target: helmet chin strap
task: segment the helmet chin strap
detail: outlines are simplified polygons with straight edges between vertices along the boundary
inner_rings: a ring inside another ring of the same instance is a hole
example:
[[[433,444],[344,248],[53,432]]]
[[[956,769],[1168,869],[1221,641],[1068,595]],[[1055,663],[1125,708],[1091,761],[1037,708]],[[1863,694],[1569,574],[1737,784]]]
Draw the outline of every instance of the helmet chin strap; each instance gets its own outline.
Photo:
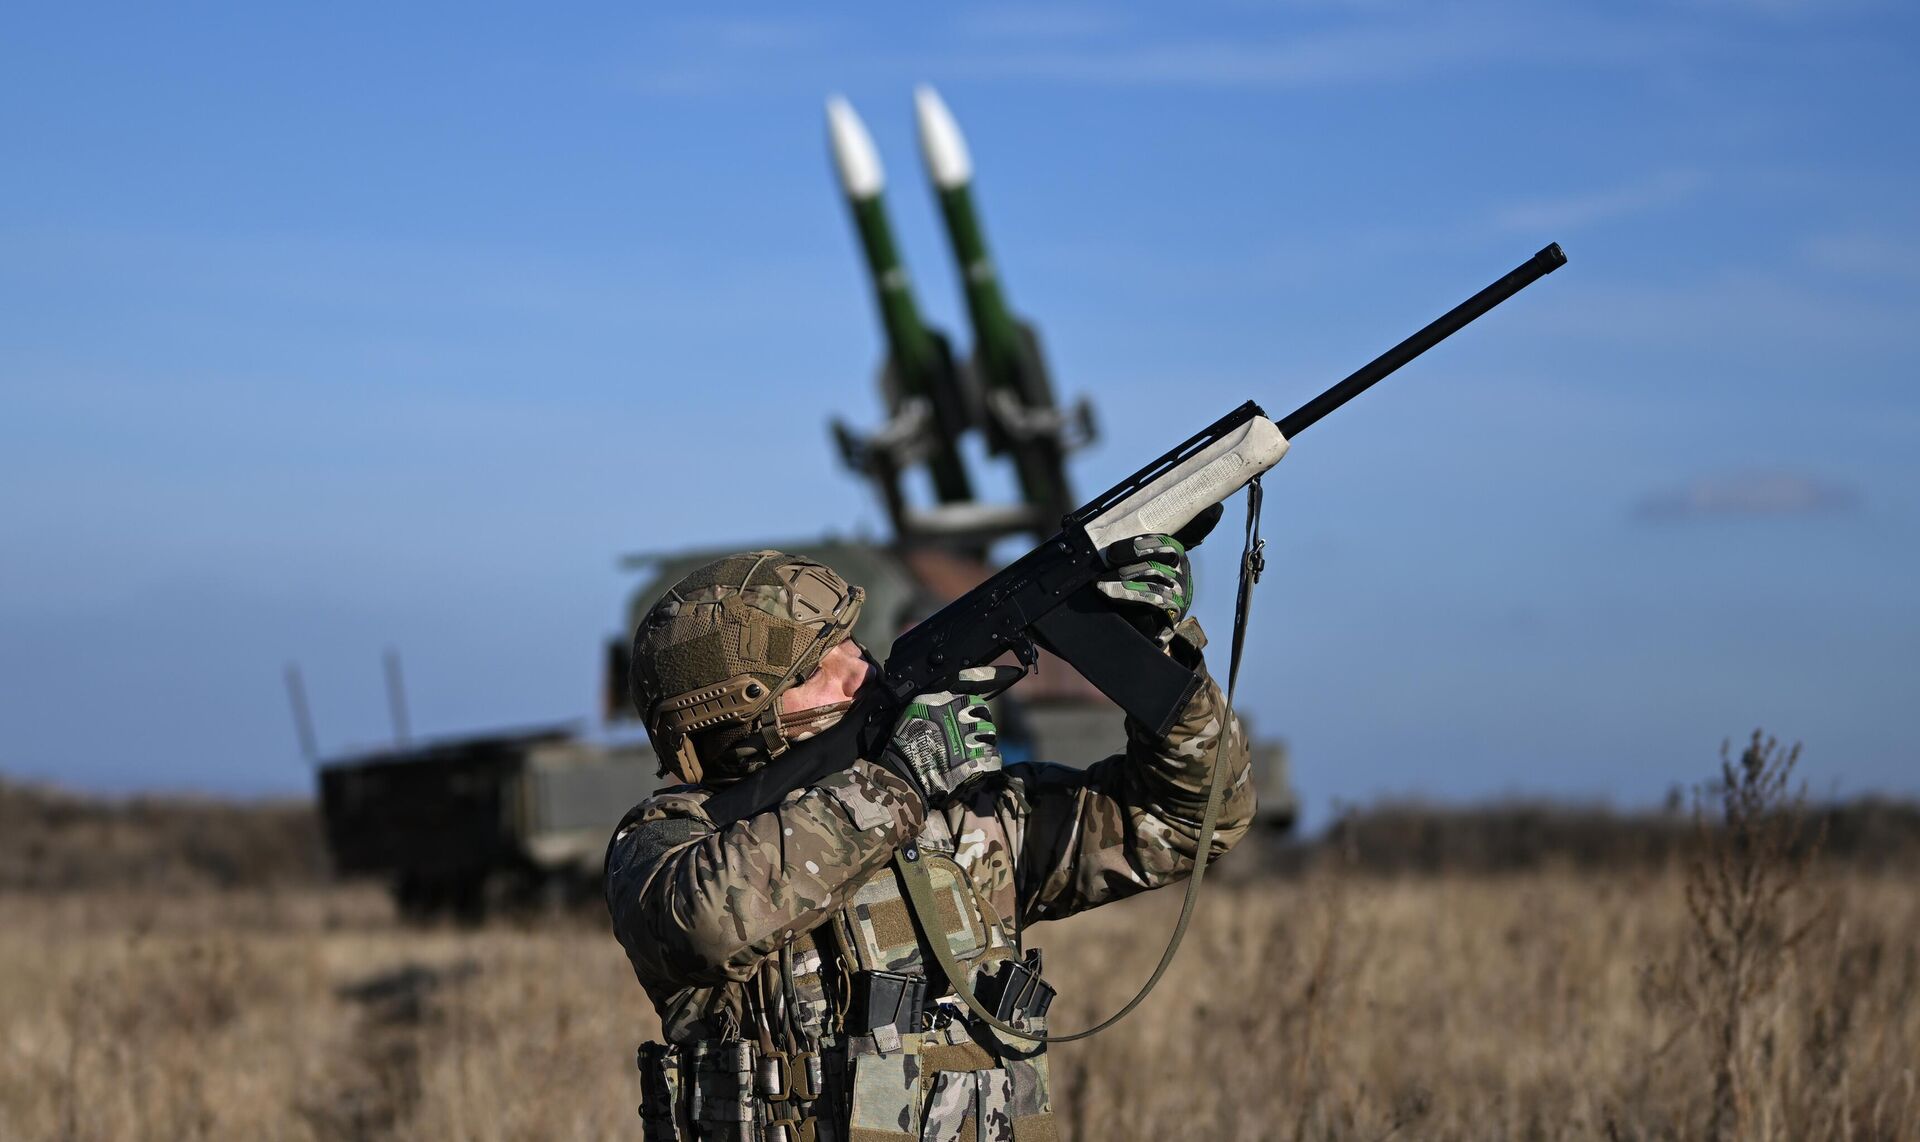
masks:
[[[681,734],[676,751],[678,774],[683,781],[693,785],[699,783],[703,775],[703,768],[690,735]]]
[[[776,756],[788,746],[808,739],[836,725],[853,705],[855,699],[851,697],[840,702],[811,707],[796,711],[777,711],[770,728],[773,734],[780,739],[780,748],[771,752]],[[863,692],[880,674],[879,664],[865,647],[856,641],[846,639],[842,642],[852,642],[866,668],[866,672],[857,691]],[[776,705],[786,696],[784,691],[776,701]]]
[[[804,741],[831,727],[838,722],[853,705],[853,699],[797,711],[780,713],[776,719],[779,732],[790,742]]]

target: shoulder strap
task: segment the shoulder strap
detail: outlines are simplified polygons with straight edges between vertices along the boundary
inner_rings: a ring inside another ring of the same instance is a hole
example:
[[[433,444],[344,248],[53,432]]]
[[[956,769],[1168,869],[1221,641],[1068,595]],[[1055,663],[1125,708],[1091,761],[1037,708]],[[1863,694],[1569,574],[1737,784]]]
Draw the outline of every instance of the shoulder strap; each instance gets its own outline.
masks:
[[[1117,1012],[1089,1029],[1067,1034],[1043,1034],[1015,1027],[995,1016],[971,990],[965,969],[958,963],[939,923],[931,877],[917,844],[910,841],[896,851],[893,862],[904,884],[907,903],[953,991],[980,1020],[1006,1035],[1033,1042],[1067,1042],[1087,1038],[1110,1027],[1129,1014],[1150,994],[1170,965],[1187,931],[1207,864],[1220,810],[1223,774],[1222,753],[1233,728],[1231,719],[1216,742],[1215,757],[1195,852],[1195,861],[1176,926],[1155,970],[1137,994]],[[1243,649],[1252,589],[1264,569],[1264,543],[1258,531],[1263,488],[1257,476],[1248,484],[1247,517],[1236,602],[1226,698],[1231,715]]]

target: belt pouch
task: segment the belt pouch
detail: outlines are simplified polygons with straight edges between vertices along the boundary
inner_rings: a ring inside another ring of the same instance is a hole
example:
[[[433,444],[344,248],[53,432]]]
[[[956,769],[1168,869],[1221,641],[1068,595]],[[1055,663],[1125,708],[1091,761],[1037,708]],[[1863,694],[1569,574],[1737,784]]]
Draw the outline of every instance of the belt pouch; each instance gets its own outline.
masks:
[[[754,1050],[749,1042],[733,1040],[699,1043],[694,1048],[693,1100],[689,1115],[699,1138],[740,1139],[752,1138],[756,1118],[754,1098]]]
[[[643,1136],[646,1142],[681,1142],[690,1137],[690,1132],[679,1117],[681,1076],[679,1050],[671,1045],[649,1042],[638,1048],[637,1061],[641,1077],[642,1099],[639,1110],[643,1125]]]

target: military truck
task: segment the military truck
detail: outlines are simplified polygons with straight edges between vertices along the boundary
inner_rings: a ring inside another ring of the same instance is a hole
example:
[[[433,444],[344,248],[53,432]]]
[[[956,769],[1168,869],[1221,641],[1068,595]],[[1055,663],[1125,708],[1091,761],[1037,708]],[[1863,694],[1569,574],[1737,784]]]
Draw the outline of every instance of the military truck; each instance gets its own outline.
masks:
[[[458,736],[414,746],[371,750],[329,758],[318,770],[323,833],[338,875],[385,878],[403,915],[420,921],[442,916],[476,922],[495,906],[571,901],[591,891],[597,881],[609,831],[620,812],[658,787],[652,750],[646,743],[612,744],[584,740],[573,723],[500,732]]]
[[[887,349],[878,381],[888,420],[868,434],[835,420],[830,429],[847,466],[874,486],[894,532],[886,542],[807,539],[630,556],[625,566],[644,571],[619,631],[607,644],[601,714],[610,728],[634,728],[627,694],[628,639],[638,620],[667,587],[696,566],[737,550],[771,547],[820,559],[869,592],[855,637],[881,654],[901,631],[988,577],[994,550],[1016,550],[1049,537],[1075,501],[1064,460],[1098,435],[1090,403],[1056,404],[1037,332],[1007,306],[972,200],[972,164],[957,126],[938,94],[924,87],[915,96],[922,151],[957,261],[974,341],[972,357],[961,362],[945,336],[922,320],[884,210],[884,175],[871,138],[850,105],[836,97],[827,104],[830,148],[874,289]],[[400,732],[393,747],[333,757],[319,764],[320,801],[328,844],[340,874],[387,878],[404,915],[476,919],[494,904],[595,894],[606,840],[621,814],[663,781],[645,741],[589,740],[573,725],[453,737],[413,747]],[[1037,759],[1084,765],[1117,751],[1124,743],[1122,714],[1061,660],[1041,652],[1038,671],[998,702],[1007,760]],[[1262,824],[1279,831],[1291,827],[1296,807],[1282,742],[1255,739],[1253,750]],[[983,439],[987,456],[1009,463],[1021,496],[1017,503],[996,505],[978,499],[962,445],[971,433]],[[916,504],[908,476],[924,475],[934,502]],[[296,720],[304,723],[304,701],[295,690]]]

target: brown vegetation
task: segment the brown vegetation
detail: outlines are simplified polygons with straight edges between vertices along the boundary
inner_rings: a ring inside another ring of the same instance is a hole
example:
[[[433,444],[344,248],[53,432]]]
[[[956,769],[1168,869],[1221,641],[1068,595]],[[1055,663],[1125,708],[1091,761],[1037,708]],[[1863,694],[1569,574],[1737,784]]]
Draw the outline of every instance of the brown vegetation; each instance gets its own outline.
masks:
[[[179,797],[114,800],[84,797],[45,787],[0,782],[0,891],[66,892],[89,887],[144,888],[161,891],[277,886],[317,882],[327,872],[318,823],[310,805],[303,802],[238,803]]]
[[[1677,789],[1666,812],[1623,814],[1606,808],[1518,802],[1448,808],[1409,802],[1372,807],[1343,816],[1322,846],[1309,846],[1276,854],[1283,867],[1295,869],[1334,850],[1346,852],[1357,870],[1393,874],[1498,873],[1561,867],[1592,872],[1656,871],[1687,862],[1700,838],[1697,823]],[[1863,871],[1920,871],[1920,804],[1868,798],[1805,810],[1799,844],[1805,848],[1817,837],[1824,862]]]
[[[1353,1139],[1690,1138],[1920,1139],[1920,894],[1905,875],[1826,860],[1803,872],[1773,849],[1752,884],[1790,887],[1748,928],[1743,983],[1732,989],[1713,956],[1735,947],[1719,919],[1742,898],[1699,894],[1727,868],[1738,886],[1743,865],[1709,843],[1702,864],[1646,862],[1610,872],[1572,866],[1398,876],[1370,872],[1360,846],[1331,850],[1294,875],[1230,877],[1204,896],[1187,948],[1159,992],[1114,1032],[1054,1052],[1057,1100],[1071,1137]],[[657,1027],[615,944],[594,914],[519,920],[476,931],[403,928],[375,890],[291,885],[161,891],[136,886],[0,893],[0,1138],[569,1138],[634,1134],[632,1048]],[[1163,893],[1034,930],[1061,990],[1055,1026],[1073,1030],[1114,1009],[1149,971],[1178,897]]]

